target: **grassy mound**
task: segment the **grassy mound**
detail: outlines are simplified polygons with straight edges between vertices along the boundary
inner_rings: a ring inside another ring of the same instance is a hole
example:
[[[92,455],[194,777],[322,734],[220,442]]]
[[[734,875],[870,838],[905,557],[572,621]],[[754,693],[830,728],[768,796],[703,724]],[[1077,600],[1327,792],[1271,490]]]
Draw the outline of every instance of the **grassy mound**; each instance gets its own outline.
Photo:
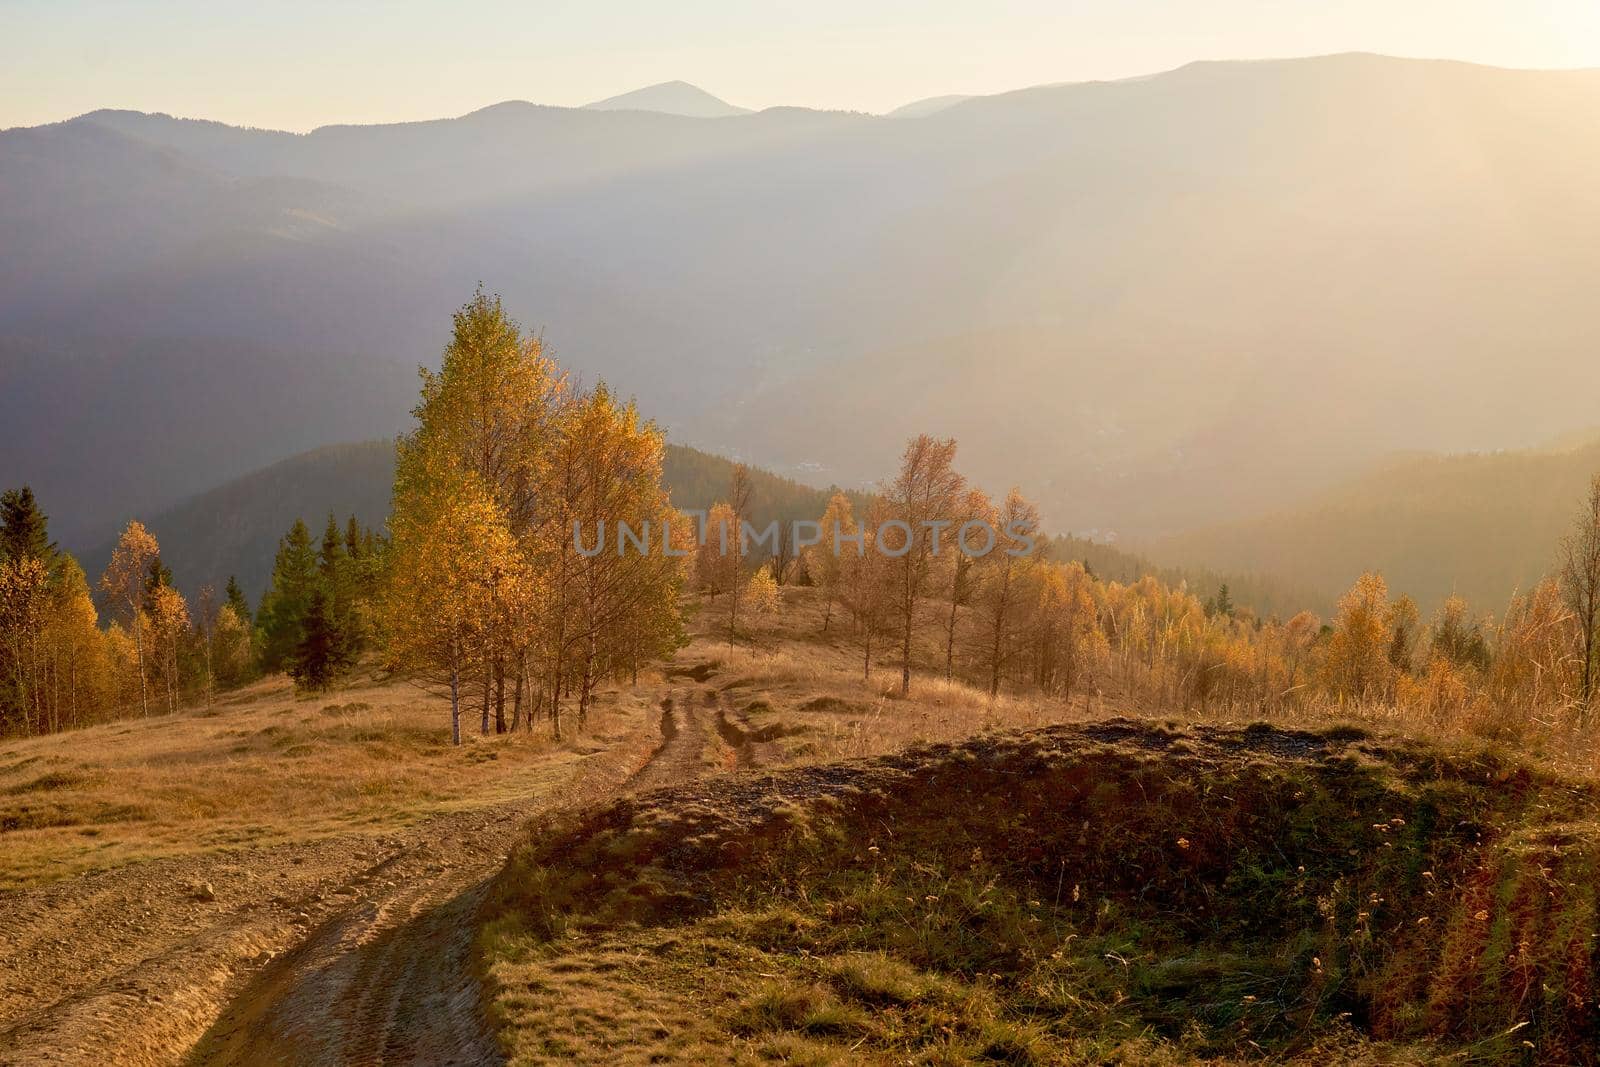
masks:
[[[662,791],[542,828],[497,881],[482,946],[502,1030],[515,1062],[1162,1062],[1262,1058],[1385,1063],[1451,1054],[1453,1061],[1594,1063],[1600,1056],[1596,979],[1596,794],[1483,753],[1448,755],[1418,746],[1379,744],[1354,731],[1182,728],[1116,721],[916,749],[898,756]]]

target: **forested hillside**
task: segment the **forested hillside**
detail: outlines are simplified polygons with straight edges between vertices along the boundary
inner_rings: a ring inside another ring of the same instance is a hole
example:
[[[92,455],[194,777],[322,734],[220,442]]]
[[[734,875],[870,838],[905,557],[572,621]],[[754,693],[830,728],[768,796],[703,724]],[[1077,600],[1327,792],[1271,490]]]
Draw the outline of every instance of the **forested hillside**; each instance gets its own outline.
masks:
[[[254,603],[265,587],[272,567],[275,546],[297,518],[319,532],[330,512],[342,523],[353,513],[363,526],[381,529],[388,514],[394,464],[394,443],[376,441],[328,446],[297,455],[193,497],[150,518],[146,523],[174,568],[177,587],[191,594],[207,582],[220,588],[232,575]],[[111,557],[115,538],[97,545],[82,556],[89,573],[99,575]]]
[[[1367,570],[1380,570],[1394,587],[1405,589],[1428,611],[1455,593],[1486,610],[1502,612],[1514,592],[1526,592],[1554,567],[1556,543],[1569,526],[1589,479],[1600,469],[1600,440],[1573,447],[1500,453],[1402,456],[1332,490],[1261,517],[1241,520],[1157,542],[1151,549],[1163,560],[1266,574],[1316,594],[1304,605],[1325,611],[1355,577]]]
[[[386,440],[326,446],[297,455],[195,496],[153,517],[147,524],[170,560],[181,561],[174,581],[190,594],[206,582],[220,587],[233,575],[253,601],[267,585],[276,544],[298,517],[317,531],[331,512],[341,524],[353,514],[363,526],[382,530],[389,512],[395,446]],[[1224,584],[1233,602],[1266,615],[1288,616],[1307,606],[1320,607],[1327,598],[1244,568],[1226,573],[1201,565],[1181,567],[1160,563],[1113,545],[1065,534],[1052,540],[1051,552],[1058,559],[1080,561],[1099,577],[1131,583],[1148,574],[1174,586],[1183,584],[1203,600],[1215,597]],[[726,494],[735,461],[687,446],[667,444],[662,479],[675,506],[687,511],[707,511]],[[797,520],[814,520],[825,511],[831,492],[753,467],[751,522],[761,529],[775,519],[786,527]],[[98,575],[110,558],[113,545],[108,541],[82,554],[89,573]],[[859,511],[870,497],[865,491],[848,493]]]
[[[1133,584],[1148,575],[1173,588],[1182,587],[1200,600],[1215,604],[1220,598],[1247,609],[1264,618],[1273,616],[1286,619],[1305,609],[1325,610],[1323,599],[1316,592],[1247,568],[1231,572],[1202,565],[1179,566],[1155,561],[1137,552],[1116,545],[1070,535],[1060,535],[1051,539],[1048,552],[1057,560],[1079,562],[1098,579]]]
[[[190,498],[176,507],[155,514],[146,524],[175,566],[176,585],[189,594],[208,582],[219,588],[233,575],[254,602],[266,585],[272,568],[275,545],[298,518],[316,532],[331,512],[341,524],[352,514],[364,526],[382,531],[389,513],[396,449],[392,440],[331,445],[299,454]],[[675,507],[706,512],[726,491],[734,462],[687,446],[667,445],[662,479]],[[763,527],[772,520],[816,519],[826,507],[829,492],[760,470],[752,470],[752,521]],[[100,574],[111,557],[114,541],[110,538],[81,554],[89,574]]]

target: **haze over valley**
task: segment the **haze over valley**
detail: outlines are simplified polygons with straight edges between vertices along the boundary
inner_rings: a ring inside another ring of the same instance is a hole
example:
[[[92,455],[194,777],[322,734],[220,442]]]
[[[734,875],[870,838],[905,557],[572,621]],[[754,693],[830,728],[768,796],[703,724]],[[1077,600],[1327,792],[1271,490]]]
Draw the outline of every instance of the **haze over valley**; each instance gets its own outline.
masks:
[[[819,484],[864,485],[879,474],[878,458],[918,429],[959,437],[969,474],[990,489],[1029,485],[1055,529],[1145,541],[1287,507],[1404,449],[1455,452],[1531,447],[1594,425],[1600,311],[1589,292],[1600,268],[1600,71],[1525,71],[1359,55],[1197,65],[1130,81],[1058,85],[938,104],[908,118],[778,107],[748,114],[680,82],[576,110],[508,101],[453,119],[286,134],[113,110],[0,134],[0,467],[48,500],[62,542],[87,551],[124,521],[314,446],[390,436],[404,427],[418,365],[436,360],[448,311],[480,280],[500,293],[575,374],[634,395],[676,440]]]

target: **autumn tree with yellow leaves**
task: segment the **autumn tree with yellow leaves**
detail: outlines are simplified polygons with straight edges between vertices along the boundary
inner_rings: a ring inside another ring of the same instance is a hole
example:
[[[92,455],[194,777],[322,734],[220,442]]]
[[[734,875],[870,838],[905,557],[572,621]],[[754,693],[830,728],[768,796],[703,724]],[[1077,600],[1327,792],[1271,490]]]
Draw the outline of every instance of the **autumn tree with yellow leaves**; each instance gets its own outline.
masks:
[[[924,434],[910,440],[902,454],[899,471],[885,490],[889,516],[875,527],[883,553],[892,558],[896,587],[896,614],[901,635],[901,694],[909,693],[912,670],[913,633],[918,624],[917,611],[926,591],[940,537],[949,538],[958,515],[965,481],[953,468],[957,442]]]
[[[1325,673],[1329,689],[1340,698],[1362,702],[1379,700],[1387,694],[1393,665],[1389,657],[1394,631],[1386,581],[1376,573],[1363,574],[1339,602],[1325,664]]]
[[[844,572],[842,549],[845,543],[858,534],[850,498],[841,492],[835,492],[830,498],[825,510],[818,520],[820,541],[806,549],[806,569],[814,585],[820,589],[824,602],[822,630],[826,635],[831,624],[833,609],[840,597],[843,588]]]
[[[140,522],[132,520],[123,531],[100,583],[101,589],[131,635],[135,652],[140,708],[142,715],[149,715],[146,659],[146,640],[147,622],[145,610],[146,578],[152,560],[159,558],[159,545]]]
[[[1003,677],[1014,658],[1021,654],[1026,644],[1025,628],[1031,611],[1029,579],[1037,561],[1028,549],[1027,539],[1038,532],[1039,518],[1037,508],[1014,487],[998,510],[968,547],[978,560],[975,611],[978,621],[973,645],[987,689],[992,696],[999,693]]]
[[[1582,715],[1586,722],[1595,692],[1595,676],[1597,649],[1600,645],[1600,473],[1592,478],[1572,532],[1563,539],[1559,548],[1558,581],[1564,604],[1575,622],[1581,647],[1579,669],[1579,701]]]
[[[58,549],[49,539],[47,519],[27,486],[0,493],[0,734],[31,734],[55,731],[104,719],[112,713],[117,691],[109,651],[112,636],[102,630],[84,573],[72,556]]]
[[[974,571],[978,558],[962,550],[961,539],[969,523],[995,527],[998,523],[998,514],[985,493],[971,488],[961,499],[954,517],[954,542],[944,555],[944,568],[948,578],[946,585],[948,602],[945,620],[945,635],[944,673],[947,680],[954,677],[957,636],[961,610],[970,604],[975,588]]]
[[[737,634],[739,609],[743,591],[744,562],[747,551],[746,525],[750,520],[753,497],[753,486],[748,467],[742,463],[735,463],[731,472],[727,509],[731,531],[726,552],[730,574],[728,586],[729,600],[728,640],[731,646]]]
[[[889,638],[900,600],[895,561],[879,550],[877,531],[882,528],[890,513],[883,500],[875,500],[868,512],[865,521],[854,540],[841,544],[841,582],[840,601],[851,620],[852,632],[861,649],[864,680],[870,681],[874,655]]]
[[[452,742],[460,744],[463,691],[474,676],[482,677],[500,652],[507,606],[525,595],[530,579],[503,509],[474,471],[464,470],[446,458],[402,446],[396,477],[394,512],[390,522],[392,545],[385,603],[389,659],[415,672],[418,678],[449,692]]]
[[[573,405],[563,431],[579,471],[575,497],[563,502],[563,514],[571,519],[574,537],[583,529],[612,533],[596,552],[582,552],[567,573],[572,589],[561,601],[571,610],[574,624],[566,629],[563,647],[557,649],[558,664],[571,663],[578,700],[579,728],[585,727],[595,686],[601,679],[636,668],[639,658],[667,654],[678,645],[677,604],[682,568],[666,540],[677,517],[660,482],[665,440],[653,425],[641,419],[633,403],[621,404],[602,383]],[[649,619],[668,624],[649,628]]]
[[[25,732],[31,733],[43,728],[42,700],[43,692],[40,675],[41,643],[49,599],[49,575],[45,562],[32,558],[0,560],[0,655],[5,663],[10,717],[19,721]]]
[[[731,587],[736,575],[735,558],[732,552],[732,539],[737,536],[737,527],[733,511],[729,505],[719,502],[712,507],[704,518],[702,527],[697,533],[698,543],[695,550],[693,568],[696,587],[706,595],[713,605],[717,596],[727,592]]]
[[[191,631],[191,622],[185,598],[169,584],[162,582],[147,590],[144,611],[149,639],[150,658],[154,661],[156,676],[165,692],[167,711],[177,711],[182,684],[179,659],[182,644]]]
[[[1042,692],[1059,695],[1070,704],[1073,694],[1085,680],[1100,653],[1104,638],[1098,624],[1093,582],[1079,562],[1039,567],[1038,589],[1029,636],[1034,665],[1034,682]]]
[[[513,729],[527,702],[527,724],[543,708],[559,737],[566,703],[575,696],[581,729],[599,681],[635,671],[640,661],[671,650],[680,638],[676,603],[684,569],[678,556],[667,551],[668,531],[675,518],[660,483],[664,446],[660,432],[602,384],[584,393],[574,390],[535,338],[524,336],[497,299],[479,293],[456,314],[453,335],[437,373],[424,372],[416,429],[399,442],[385,617],[391,661],[450,691],[454,739],[458,740],[463,701],[476,699],[482,732]],[[430,620],[414,618],[417,602],[442,605]],[[510,724],[505,715],[508,679],[514,711]]]

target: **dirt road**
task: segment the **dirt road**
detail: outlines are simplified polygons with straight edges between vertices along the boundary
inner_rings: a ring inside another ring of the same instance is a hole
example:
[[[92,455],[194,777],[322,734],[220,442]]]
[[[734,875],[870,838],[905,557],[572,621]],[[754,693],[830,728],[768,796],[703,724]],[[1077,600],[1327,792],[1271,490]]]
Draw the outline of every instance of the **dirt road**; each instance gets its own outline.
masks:
[[[404,832],[132,865],[0,897],[0,1064],[70,1063],[165,1064],[472,1064],[497,1062],[501,1056],[482,1018],[469,959],[478,905],[528,817],[565,801],[553,793],[430,819]],[[643,789],[685,781],[718,762],[711,728],[715,696],[679,687],[662,699],[656,748],[615,788]]]
[[[478,988],[469,963],[476,916],[490,881],[521,834],[522,819],[495,812],[478,827],[467,830],[444,868],[423,848],[396,859],[393,879],[401,889],[367,906],[351,909],[321,928],[244,990],[189,1059],[194,1064],[271,1064],[428,1065],[496,1063],[502,1056],[480,1012]],[[707,740],[703,717],[678,694],[663,699],[660,746],[621,788],[649,788],[685,780],[704,772]]]

